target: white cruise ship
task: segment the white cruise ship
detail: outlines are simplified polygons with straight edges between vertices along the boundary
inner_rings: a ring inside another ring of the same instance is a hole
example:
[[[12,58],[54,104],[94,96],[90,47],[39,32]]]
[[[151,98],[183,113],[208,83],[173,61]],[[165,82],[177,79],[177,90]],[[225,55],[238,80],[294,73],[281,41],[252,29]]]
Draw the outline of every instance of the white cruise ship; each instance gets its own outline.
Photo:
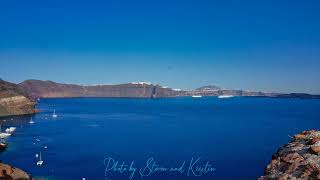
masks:
[[[218,96],[218,98],[231,98],[235,96],[232,95],[222,95]]]

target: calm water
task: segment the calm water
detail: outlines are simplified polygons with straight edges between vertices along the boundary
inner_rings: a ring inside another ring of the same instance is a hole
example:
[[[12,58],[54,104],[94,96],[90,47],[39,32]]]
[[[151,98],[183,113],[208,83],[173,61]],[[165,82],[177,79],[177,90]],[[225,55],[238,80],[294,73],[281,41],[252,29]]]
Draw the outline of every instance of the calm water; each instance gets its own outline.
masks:
[[[106,171],[106,158],[111,157],[115,160],[129,164],[134,160],[134,165],[137,169],[145,167],[148,158],[154,158],[158,164],[164,167],[179,167],[186,160],[186,168],[190,167],[188,163],[193,159],[201,158],[198,164],[203,166],[207,161],[216,169],[200,177],[195,177],[190,174],[169,171],[157,172],[143,178],[144,179],[254,179],[263,173],[265,167],[278,147],[290,140],[288,136],[307,129],[320,128],[320,100],[279,99],[265,98],[241,98],[221,99],[211,98],[133,99],[86,98],[66,99],[41,99],[37,107],[42,111],[33,117],[35,124],[29,124],[30,116],[7,118],[3,127],[13,125],[17,127],[16,133],[8,139],[10,148],[0,154],[1,160],[21,168],[34,175],[48,177],[52,179],[80,179],[85,176],[89,179],[129,179],[130,172],[122,172]],[[35,155],[41,151],[45,165],[37,168]],[[54,108],[59,116],[55,120],[51,116]],[[138,171],[132,179],[142,179]]]

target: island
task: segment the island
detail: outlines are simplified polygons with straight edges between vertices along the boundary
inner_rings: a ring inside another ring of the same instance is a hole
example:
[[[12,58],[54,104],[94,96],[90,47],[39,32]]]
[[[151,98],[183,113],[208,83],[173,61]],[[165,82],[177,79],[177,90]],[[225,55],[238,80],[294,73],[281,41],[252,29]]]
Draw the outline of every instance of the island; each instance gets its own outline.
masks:
[[[159,85],[155,85],[151,83],[147,82],[134,82],[122,84],[108,85],[100,84],[102,85],[84,85],[60,83],[54,82],[49,80],[45,81],[41,80],[27,80],[17,85],[21,88],[20,89],[28,93],[30,97],[39,98],[56,98],[79,97],[99,97],[132,98],[161,98],[185,96],[231,96],[254,97],[261,97],[284,98],[292,98],[311,99],[320,98],[320,95],[314,95],[303,93],[291,93],[287,94],[272,92],[266,92],[243,90],[239,90],[223,88],[213,85],[204,86],[193,90],[189,90],[175,89],[164,86]]]
[[[223,88],[213,85],[205,86],[191,90],[174,89],[165,86],[157,85],[147,82],[135,82],[111,85],[106,84],[94,85],[81,85],[75,84],[59,83],[48,80],[27,80],[17,84],[11,83],[0,79],[0,117],[4,116],[30,114],[37,112],[35,108],[37,98],[66,98],[89,97],[99,97],[122,98],[166,98],[186,96],[199,97],[206,96],[251,97],[285,98],[316,99],[320,98],[320,95],[314,95],[303,93],[291,93],[287,94],[271,92],[264,92],[243,90],[239,90]]]

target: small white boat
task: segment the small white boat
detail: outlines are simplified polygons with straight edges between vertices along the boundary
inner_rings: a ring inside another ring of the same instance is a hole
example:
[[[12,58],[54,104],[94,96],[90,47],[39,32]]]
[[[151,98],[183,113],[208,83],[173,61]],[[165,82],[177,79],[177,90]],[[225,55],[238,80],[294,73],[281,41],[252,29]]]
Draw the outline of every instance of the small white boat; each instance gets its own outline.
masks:
[[[31,124],[35,123],[34,122],[31,117],[31,120],[28,122]]]
[[[192,98],[201,98],[203,96],[199,95],[193,95]]]
[[[0,138],[6,138],[10,136],[12,135],[9,133],[0,133]]]
[[[16,130],[16,127],[10,127],[6,129],[5,132],[11,134]]]
[[[40,151],[39,160],[38,162],[37,160],[37,166],[43,166],[41,165],[45,162],[42,160],[41,153]]]
[[[217,97],[221,99],[224,98],[231,98],[235,96],[232,95],[221,95]]]
[[[57,118],[58,115],[55,113],[55,109],[52,115],[53,118]]]

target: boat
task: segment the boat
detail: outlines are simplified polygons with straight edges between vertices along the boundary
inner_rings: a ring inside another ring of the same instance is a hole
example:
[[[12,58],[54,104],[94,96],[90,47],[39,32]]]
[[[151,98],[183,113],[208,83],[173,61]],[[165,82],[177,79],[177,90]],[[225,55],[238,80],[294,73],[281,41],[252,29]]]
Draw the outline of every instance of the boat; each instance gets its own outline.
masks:
[[[203,96],[199,95],[193,95],[192,98],[201,98]]]
[[[9,133],[0,133],[0,138],[3,138],[1,139],[6,138],[12,135]]]
[[[231,98],[235,96],[232,95],[221,95],[217,97],[221,99],[226,98]]]
[[[16,127],[10,127],[6,129],[5,132],[11,134],[16,130]]]
[[[31,117],[31,120],[28,122],[31,124],[35,123],[34,122]]]
[[[41,153],[40,151],[39,160],[38,162],[37,160],[37,166],[43,166],[41,165],[45,162],[42,160]]]
[[[7,148],[8,144],[4,142],[6,141],[2,140],[0,143],[0,151],[1,151]]]
[[[57,118],[57,114],[55,113],[55,109],[52,115],[53,118]]]

